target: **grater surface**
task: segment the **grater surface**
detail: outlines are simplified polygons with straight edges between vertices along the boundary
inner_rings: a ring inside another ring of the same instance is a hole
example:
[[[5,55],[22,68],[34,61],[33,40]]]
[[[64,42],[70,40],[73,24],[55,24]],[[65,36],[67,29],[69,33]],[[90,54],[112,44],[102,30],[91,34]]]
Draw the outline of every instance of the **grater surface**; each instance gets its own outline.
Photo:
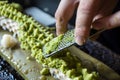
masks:
[[[58,52],[66,48],[70,47],[70,46],[75,45],[77,43],[75,42],[75,38],[74,38],[74,29],[71,30],[69,30],[64,34],[64,36],[63,36],[62,40],[59,43],[57,47],[55,50],[48,54],[45,53],[44,49],[43,49],[43,54],[46,59],[47,57],[53,56],[53,55],[57,54]],[[89,36],[89,38],[86,40],[86,43],[90,38],[92,40],[96,39],[96,37],[98,37],[100,34],[101,33],[107,29],[102,29],[102,30],[96,32],[95,34],[93,34],[93,35]],[[44,48],[44,47],[43,48]]]
[[[52,52],[49,54],[44,53],[44,51],[43,52],[44,57],[49,57],[55,54],[57,54],[57,52],[61,51],[62,50],[71,46],[75,44],[75,40],[74,40],[74,29],[71,30],[69,30],[64,35],[63,37],[59,44],[58,44],[57,48]],[[44,49],[43,50],[44,50]]]

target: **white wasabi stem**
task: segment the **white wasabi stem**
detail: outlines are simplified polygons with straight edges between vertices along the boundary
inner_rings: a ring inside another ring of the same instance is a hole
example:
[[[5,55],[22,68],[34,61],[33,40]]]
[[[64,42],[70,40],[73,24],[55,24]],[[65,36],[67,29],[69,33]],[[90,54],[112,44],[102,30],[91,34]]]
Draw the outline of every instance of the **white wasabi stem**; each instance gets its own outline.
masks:
[[[1,16],[0,19],[0,26],[1,26],[3,30],[9,30],[7,31],[12,32],[16,34],[18,33],[19,24],[16,22],[10,19],[3,16]]]
[[[1,41],[1,46],[5,48],[11,48],[15,47],[18,41],[17,42],[17,38],[16,40],[12,35],[6,34],[4,34]]]

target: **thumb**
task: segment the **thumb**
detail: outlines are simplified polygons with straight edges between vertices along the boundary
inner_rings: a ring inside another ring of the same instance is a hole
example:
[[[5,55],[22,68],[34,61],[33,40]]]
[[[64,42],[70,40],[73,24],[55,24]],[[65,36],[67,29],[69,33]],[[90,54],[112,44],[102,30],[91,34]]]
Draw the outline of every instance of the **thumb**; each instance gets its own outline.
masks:
[[[109,29],[114,28],[120,26],[120,11],[119,11],[114,14],[100,19],[95,21],[92,25],[93,25],[93,28],[99,30],[105,28],[105,29]]]

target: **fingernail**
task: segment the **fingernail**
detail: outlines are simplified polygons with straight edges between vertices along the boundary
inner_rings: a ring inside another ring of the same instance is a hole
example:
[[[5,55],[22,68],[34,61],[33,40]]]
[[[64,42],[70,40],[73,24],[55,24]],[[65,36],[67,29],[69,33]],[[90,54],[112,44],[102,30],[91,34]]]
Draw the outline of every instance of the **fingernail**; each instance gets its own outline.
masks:
[[[76,39],[75,39],[77,44],[79,45],[83,45],[85,42],[85,38],[81,37],[82,36],[77,36]]]
[[[99,30],[103,28],[105,26],[100,22],[97,22],[93,23],[94,28],[97,30]]]

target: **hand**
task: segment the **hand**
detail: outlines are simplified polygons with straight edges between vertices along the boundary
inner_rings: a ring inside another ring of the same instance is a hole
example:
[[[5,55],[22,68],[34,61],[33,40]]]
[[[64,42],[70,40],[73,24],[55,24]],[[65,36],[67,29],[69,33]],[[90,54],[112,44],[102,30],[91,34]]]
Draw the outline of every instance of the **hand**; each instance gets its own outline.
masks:
[[[88,38],[91,27],[92,24],[92,27],[98,30],[104,28],[109,29],[115,27],[120,26],[120,11],[116,12],[118,13],[112,14],[112,12],[116,5],[118,1],[119,0],[61,0],[61,1],[55,14],[56,22],[56,29],[57,35],[65,33],[67,30],[67,25],[75,10],[76,8],[77,10],[76,18],[75,29],[75,39],[78,44],[81,45],[84,43],[87,38]]]

